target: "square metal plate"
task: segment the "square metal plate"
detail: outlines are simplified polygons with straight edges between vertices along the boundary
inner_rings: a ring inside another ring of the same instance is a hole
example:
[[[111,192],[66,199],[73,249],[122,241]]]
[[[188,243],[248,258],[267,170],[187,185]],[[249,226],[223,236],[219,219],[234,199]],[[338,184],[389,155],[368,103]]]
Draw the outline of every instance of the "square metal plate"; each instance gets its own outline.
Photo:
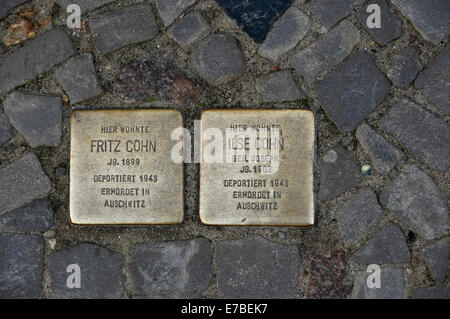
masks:
[[[210,110],[203,112],[201,119],[201,141],[202,157],[200,177],[200,216],[202,223],[210,225],[259,225],[282,226],[308,226],[314,224],[314,195],[313,186],[314,180],[313,169],[315,153],[315,120],[312,112],[305,110],[284,110]],[[221,147],[215,147],[219,140]],[[222,131],[222,140],[219,138]],[[220,162],[220,157],[225,159]]]
[[[182,115],[176,110],[142,109],[140,110],[113,110],[77,111],[73,112],[71,120],[70,185],[70,215],[73,223],[86,225],[95,224],[176,224],[182,222],[184,209],[183,196],[183,164],[176,164],[171,159],[172,146],[177,142],[171,140],[171,133],[176,128],[183,127]]]

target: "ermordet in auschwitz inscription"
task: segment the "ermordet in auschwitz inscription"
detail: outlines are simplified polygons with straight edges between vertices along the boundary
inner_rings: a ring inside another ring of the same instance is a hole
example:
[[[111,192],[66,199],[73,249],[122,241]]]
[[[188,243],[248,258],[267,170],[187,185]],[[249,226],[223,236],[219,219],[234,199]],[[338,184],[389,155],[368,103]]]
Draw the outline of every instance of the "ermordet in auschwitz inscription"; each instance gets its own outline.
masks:
[[[305,226],[314,224],[313,168],[315,141],[315,124],[313,112],[303,110],[211,110],[203,112],[201,122],[201,148],[203,153],[211,153],[210,143],[222,132],[226,132],[223,142],[223,147],[227,161],[220,161],[221,155],[217,156],[218,160],[202,161],[200,171],[200,216],[203,223],[211,225],[260,225],[283,226]]]
[[[183,219],[183,163],[173,163],[171,156],[173,145],[177,142],[169,139],[173,130],[183,126],[182,116],[179,112],[172,110],[146,109],[148,110],[116,110],[76,111],[72,114],[71,123],[70,184],[70,214],[73,224],[171,224],[181,223]]]

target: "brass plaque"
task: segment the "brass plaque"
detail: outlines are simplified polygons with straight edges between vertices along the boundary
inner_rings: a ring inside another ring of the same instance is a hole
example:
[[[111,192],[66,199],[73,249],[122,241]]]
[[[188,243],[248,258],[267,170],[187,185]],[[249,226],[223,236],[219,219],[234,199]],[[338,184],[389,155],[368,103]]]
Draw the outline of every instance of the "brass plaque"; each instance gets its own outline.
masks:
[[[200,216],[203,223],[210,225],[259,225],[282,226],[304,226],[313,225],[314,218],[313,168],[315,144],[315,122],[313,113],[305,110],[210,110],[203,112],[201,120],[201,152],[200,193]]]
[[[171,140],[172,130],[183,126],[182,116],[178,111],[170,110],[147,109],[145,110],[116,110],[76,111],[72,114],[71,123],[70,186],[70,214],[73,224],[171,224],[181,223],[183,219],[183,164],[171,160],[172,146],[177,142]]]

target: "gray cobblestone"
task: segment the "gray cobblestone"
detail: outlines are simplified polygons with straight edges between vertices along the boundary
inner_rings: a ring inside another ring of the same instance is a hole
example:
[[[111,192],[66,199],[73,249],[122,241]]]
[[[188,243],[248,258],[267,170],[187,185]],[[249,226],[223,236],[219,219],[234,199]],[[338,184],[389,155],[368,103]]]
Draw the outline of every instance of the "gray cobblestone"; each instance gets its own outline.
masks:
[[[0,234],[0,250],[1,254],[0,263],[0,299],[23,298],[39,298],[41,294],[41,282],[43,274],[44,253],[43,246],[43,241],[41,237],[37,235]]]
[[[49,257],[49,267],[51,278],[51,294],[53,298],[69,299],[114,298],[119,298],[125,295],[125,258],[120,254],[95,245],[85,243],[66,250],[51,253]],[[80,272],[80,288],[69,288],[67,283],[72,282],[68,277],[75,272],[67,272],[68,265],[75,265],[79,266]]]
[[[404,156],[403,152],[384,139],[383,137],[378,134],[368,125],[363,123],[364,124],[359,125],[356,131],[356,137],[364,150],[369,156],[375,169],[382,174],[387,174],[395,167]]]
[[[191,62],[194,69],[200,76],[202,78],[210,84],[216,86],[223,84],[241,77],[245,72],[245,60],[235,38],[220,33],[219,35],[215,35],[194,52],[192,58]]]
[[[364,237],[368,233],[379,225],[383,219],[383,212],[378,203],[375,193],[369,188],[363,188],[355,194],[351,196],[338,213],[338,222],[340,231],[342,236],[347,243],[352,243]]]
[[[439,189],[429,176],[413,165],[405,165],[402,169],[401,175],[390,185],[384,189],[380,197],[381,202],[398,218],[426,239],[429,240],[439,237],[448,230],[448,209],[446,204]]]
[[[262,96],[265,102],[276,102],[295,101],[306,97],[304,93],[298,86],[295,82],[290,70],[284,70],[282,71],[274,72],[263,76],[257,79],[257,89]]]
[[[81,12],[82,14],[86,12],[91,11],[98,8],[110,3],[114,2],[116,0],[57,0],[64,10],[65,11],[70,4],[76,4],[80,6]]]
[[[381,128],[392,135],[415,156],[429,165],[441,171],[447,170],[450,166],[450,145],[448,142],[450,139],[450,126],[445,122],[430,112],[426,111],[416,104],[406,99],[401,99],[380,122]]]
[[[450,287],[426,287],[424,288],[420,288],[415,291],[413,295],[413,299],[450,299]]]
[[[0,58],[0,74],[3,74],[0,78],[0,94],[3,94],[17,86],[22,85],[39,75],[50,70],[54,66],[68,59],[74,52],[71,42],[65,33],[60,29],[56,28],[49,31],[28,42],[22,47],[11,53]]]
[[[146,243],[138,244],[131,253],[131,271],[132,291],[134,296],[163,296],[168,293],[202,293],[210,283],[212,268],[211,250],[209,241],[205,239],[197,239],[188,241],[179,241],[160,243]]]
[[[69,96],[71,104],[75,104],[94,97],[101,95],[103,91],[98,82],[95,72],[92,56],[89,54],[84,54],[80,56],[72,58],[63,66],[57,69],[55,72],[57,80]]]
[[[13,209],[18,208],[34,199],[40,198],[46,195],[51,190],[51,186],[49,178],[43,172],[39,161],[33,153],[27,153],[19,159],[13,162],[7,166],[0,169],[0,212],[4,212]]]
[[[359,43],[360,39],[359,32],[351,22],[346,20],[342,22],[335,28],[324,35],[316,42],[292,56],[290,60],[295,69],[309,82],[313,82],[319,74],[330,67],[334,67],[344,60],[352,51],[355,46]]]
[[[7,213],[0,214],[0,232],[44,232],[53,227],[54,223],[53,218],[53,212],[50,201],[47,199],[39,199],[41,200],[36,200],[25,206]]]
[[[4,102],[4,106],[5,112],[11,123],[25,138],[31,147],[48,146],[57,147],[60,143],[61,137],[62,105],[61,98],[56,96],[48,96],[38,95],[16,92],[7,96]]]
[[[332,27],[337,22],[343,18],[349,15],[353,8],[365,2],[365,0],[335,0],[331,2],[327,0],[313,0],[307,4],[310,9],[320,20],[325,27],[328,28]]]
[[[405,281],[404,271],[401,269],[390,267],[382,267],[380,276],[381,286],[380,288],[368,288],[366,281],[370,274],[365,271],[361,271],[356,274],[352,296],[353,299],[405,299],[404,291]]]
[[[392,81],[395,86],[406,89],[415,79],[423,67],[420,61],[420,50],[416,47],[409,47],[404,50],[396,54],[391,58],[387,72],[388,78]]]
[[[424,248],[424,258],[431,273],[433,277],[436,281],[443,281],[446,277],[449,268],[450,248],[450,237],[446,237],[442,239],[429,245]]]
[[[27,2],[29,1],[27,0],[2,0],[0,3],[0,19],[4,17],[8,12],[11,9]]]
[[[291,6],[282,17],[280,17],[273,27],[262,44],[259,49],[259,54],[275,63],[282,54],[286,53],[295,47],[301,39],[302,39],[307,35],[311,26],[311,21],[308,16],[295,6]]]
[[[96,17],[89,19],[89,26],[91,31],[93,43],[100,54],[106,54],[124,46],[153,39],[158,33],[158,27],[155,20],[155,16],[151,6],[143,4],[138,4],[124,7],[98,15]]]
[[[393,224],[388,224],[368,241],[353,255],[352,260],[361,264],[381,264],[404,263],[408,263],[410,260],[410,253],[406,243],[406,240],[399,227]]]
[[[13,136],[14,132],[13,128],[12,127],[8,121],[5,114],[1,108],[0,109],[0,146],[6,142]]]
[[[186,15],[181,21],[177,23],[169,29],[169,35],[178,43],[183,47],[187,47],[204,38],[209,34],[211,30],[208,24],[202,16],[201,12],[191,12]]]
[[[354,186],[360,182],[362,178],[358,167],[353,160],[339,144],[325,152],[320,161],[321,178],[320,181],[320,189],[318,195],[318,199],[322,201],[331,199],[339,195],[346,190]]]
[[[195,4],[199,0],[155,0],[156,5],[160,16],[163,22],[166,27],[173,23],[178,16],[185,10],[189,7]]]
[[[216,262],[218,269],[218,286],[220,298],[245,298],[256,299],[268,298],[273,299],[293,297],[299,273],[299,256],[298,249],[294,246],[288,246],[271,242],[261,238],[248,238],[244,239],[236,240],[218,243],[216,250]]]
[[[349,132],[355,129],[357,125],[369,115],[373,110],[377,106],[385,100],[390,88],[390,84],[383,74],[378,70],[372,58],[366,53],[357,53],[342,64],[335,70],[330,73],[327,77],[316,85],[316,90],[319,101],[330,119],[336,124],[340,131],[345,132]]]

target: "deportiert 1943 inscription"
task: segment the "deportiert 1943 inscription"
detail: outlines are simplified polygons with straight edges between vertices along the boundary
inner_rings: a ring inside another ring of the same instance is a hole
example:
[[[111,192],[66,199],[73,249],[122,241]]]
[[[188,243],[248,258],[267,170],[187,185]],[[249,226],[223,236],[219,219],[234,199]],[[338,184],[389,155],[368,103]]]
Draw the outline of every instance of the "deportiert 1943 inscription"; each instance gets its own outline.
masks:
[[[182,117],[179,112],[171,110],[146,109],[144,110],[116,110],[76,111],[72,114],[71,123],[70,188],[70,214],[72,222],[76,224],[172,224],[181,223],[183,219],[183,165],[174,163],[171,159],[171,151],[175,141],[171,141],[171,132],[182,125]]]
[[[283,226],[305,226],[314,224],[313,168],[315,143],[315,124],[313,112],[303,110],[211,110],[202,113],[201,130],[201,141],[202,157],[211,160],[201,162],[200,183],[200,216],[203,223],[211,225],[260,225]],[[218,138],[222,143],[217,149],[212,146]],[[227,159],[220,162],[220,157]]]

